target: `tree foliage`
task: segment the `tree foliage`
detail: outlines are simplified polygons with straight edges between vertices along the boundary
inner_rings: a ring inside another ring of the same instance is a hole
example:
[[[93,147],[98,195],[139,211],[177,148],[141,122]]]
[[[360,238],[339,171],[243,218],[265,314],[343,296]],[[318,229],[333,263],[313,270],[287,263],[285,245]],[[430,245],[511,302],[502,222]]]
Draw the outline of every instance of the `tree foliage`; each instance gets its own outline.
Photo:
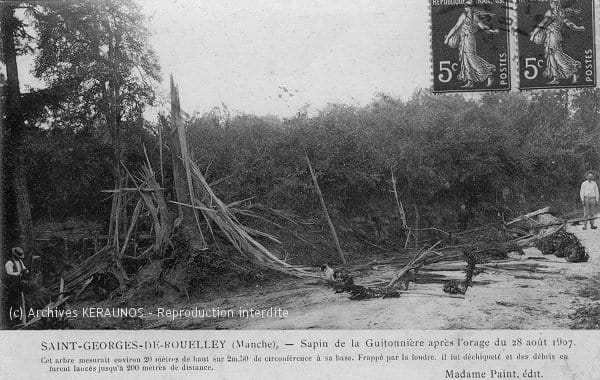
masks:
[[[599,101],[597,92],[545,92],[526,94],[487,94],[476,100],[470,100],[458,95],[440,96],[418,90],[409,101],[404,101],[381,94],[365,107],[331,104],[310,118],[304,114],[279,122],[273,119],[241,115],[222,123],[209,112],[188,124],[191,144],[199,161],[208,168],[210,162],[209,176],[213,179],[227,178],[221,188],[233,198],[258,196],[302,210],[316,204],[303,157],[305,151],[311,156],[322,187],[329,200],[342,210],[355,210],[379,199],[389,198],[390,171],[394,170],[403,197],[413,203],[423,205],[469,203],[474,207],[496,203],[505,187],[515,195],[531,199],[563,193],[575,198],[574,188],[578,185],[584,171],[598,168],[597,128],[589,125],[598,121],[598,114],[591,114],[588,105]]]
[[[43,7],[35,8],[34,14],[39,37],[34,74],[44,80],[50,89],[61,94],[62,102],[48,110],[47,119],[52,128],[66,128],[75,131],[83,129],[91,130],[98,140],[113,144],[113,165],[115,178],[119,177],[119,167],[127,149],[141,149],[126,144],[127,137],[135,126],[142,122],[144,108],[155,103],[155,85],[160,79],[160,69],[156,55],[149,45],[149,33],[145,25],[145,20],[137,4],[130,0],[89,0],[80,2],[53,2]]]
[[[143,118],[144,107],[155,104],[155,87],[160,78],[160,69],[157,58],[150,45],[146,21],[138,5],[130,0],[85,0],[76,2],[67,1],[47,2],[10,2],[3,5],[3,41],[12,41],[14,47],[3,42],[3,61],[13,63],[11,75],[2,83],[8,106],[2,116],[8,129],[9,151],[6,162],[13,163],[17,145],[26,169],[20,171],[28,175],[34,216],[103,216],[105,206],[99,204],[102,189],[107,189],[107,169],[113,182],[120,177],[119,168],[121,160],[133,165],[142,160],[144,144],[150,149],[157,143]],[[15,55],[23,53],[33,54],[35,59],[34,74],[45,82],[45,88],[10,97],[10,88],[19,89]],[[6,192],[9,205],[16,202],[15,190],[9,187]]]

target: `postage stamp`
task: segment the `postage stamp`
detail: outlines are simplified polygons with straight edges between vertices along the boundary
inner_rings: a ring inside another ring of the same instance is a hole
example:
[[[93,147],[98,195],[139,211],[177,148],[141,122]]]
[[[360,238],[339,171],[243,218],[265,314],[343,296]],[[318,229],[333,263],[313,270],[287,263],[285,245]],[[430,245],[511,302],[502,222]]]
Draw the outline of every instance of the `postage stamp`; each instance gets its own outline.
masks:
[[[518,0],[517,9],[519,64],[519,89],[534,89],[596,86],[596,76],[594,32],[594,0]]]
[[[488,91],[509,90],[511,86],[510,79],[508,8],[508,0],[430,0],[432,29],[433,91],[437,93],[465,91]]]

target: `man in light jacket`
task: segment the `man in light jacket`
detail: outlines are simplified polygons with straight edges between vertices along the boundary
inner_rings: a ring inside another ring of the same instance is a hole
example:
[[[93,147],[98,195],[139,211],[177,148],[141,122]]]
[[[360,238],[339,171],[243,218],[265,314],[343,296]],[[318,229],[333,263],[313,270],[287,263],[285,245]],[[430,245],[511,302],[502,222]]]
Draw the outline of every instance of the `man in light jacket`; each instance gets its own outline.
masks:
[[[586,230],[587,228],[588,221],[589,219],[592,230],[597,228],[594,223],[595,211],[596,205],[599,201],[600,197],[597,183],[594,180],[594,173],[590,170],[586,175],[587,180],[581,184],[580,194],[580,198],[583,206],[584,212],[584,220],[585,218],[583,229]]]

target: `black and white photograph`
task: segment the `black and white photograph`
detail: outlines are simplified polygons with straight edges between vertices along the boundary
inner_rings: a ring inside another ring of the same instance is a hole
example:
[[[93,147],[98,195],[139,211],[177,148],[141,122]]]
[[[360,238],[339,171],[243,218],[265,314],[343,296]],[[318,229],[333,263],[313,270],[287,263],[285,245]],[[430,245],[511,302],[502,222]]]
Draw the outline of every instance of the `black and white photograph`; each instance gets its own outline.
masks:
[[[215,378],[232,378],[214,368],[252,363],[253,352],[332,354],[321,366],[350,362],[349,378],[381,365],[389,379],[395,362],[434,363],[439,370],[419,378],[497,378],[592,379],[594,346],[579,372],[570,368],[566,350],[580,350],[600,327],[600,90],[595,84],[599,0],[564,1],[420,0],[231,0],[1,0],[1,8],[0,267],[0,340],[39,339],[31,349],[18,347],[39,376],[92,376],[157,376],[166,360],[147,354],[134,360],[136,349],[169,355],[169,349],[247,349],[233,359],[193,358],[186,374],[210,371]],[[480,338],[494,333],[511,335],[503,344],[529,362],[509,361],[487,368],[490,363],[461,357],[452,369],[440,364],[465,350],[503,347],[501,338]],[[88,369],[56,360],[61,355],[128,349],[129,362],[90,358]],[[143,332],[147,338],[114,345],[80,337],[101,332],[115,340]],[[525,55],[538,57],[536,82],[529,88],[523,81]],[[429,346],[432,352],[391,352],[379,360],[368,349]],[[337,341],[284,338],[318,332],[341,335]],[[197,341],[158,342],[163,330],[178,338],[192,333]],[[263,337],[255,342],[233,340],[237,333]],[[167,376],[175,376],[186,359],[177,358]],[[7,364],[4,374],[28,379]],[[545,365],[560,367],[560,371],[535,372]],[[456,364],[483,365],[480,373]],[[256,368],[240,377],[262,378]],[[336,356],[334,346],[356,351]],[[355,334],[379,334],[360,342]],[[337,378],[331,371],[314,378]],[[445,72],[453,80],[439,84]],[[4,344],[3,359],[12,347]]]

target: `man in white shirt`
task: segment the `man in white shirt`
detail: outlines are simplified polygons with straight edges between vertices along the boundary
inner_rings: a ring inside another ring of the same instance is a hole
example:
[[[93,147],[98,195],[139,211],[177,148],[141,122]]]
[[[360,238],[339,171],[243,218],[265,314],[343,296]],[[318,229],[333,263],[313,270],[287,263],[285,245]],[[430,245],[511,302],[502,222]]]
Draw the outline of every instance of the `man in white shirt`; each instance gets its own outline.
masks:
[[[580,194],[580,198],[583,206],[584,212],[584,220],[585,218],[583,229],[586,230],[588,221],[589,220],[592,229],[597,229],[594,222],[595,212],[596,205],[600,199],[600,196],[597,183],[594,180],[594,173],[590,170],[586,175],[587,180],[581,184]]]

